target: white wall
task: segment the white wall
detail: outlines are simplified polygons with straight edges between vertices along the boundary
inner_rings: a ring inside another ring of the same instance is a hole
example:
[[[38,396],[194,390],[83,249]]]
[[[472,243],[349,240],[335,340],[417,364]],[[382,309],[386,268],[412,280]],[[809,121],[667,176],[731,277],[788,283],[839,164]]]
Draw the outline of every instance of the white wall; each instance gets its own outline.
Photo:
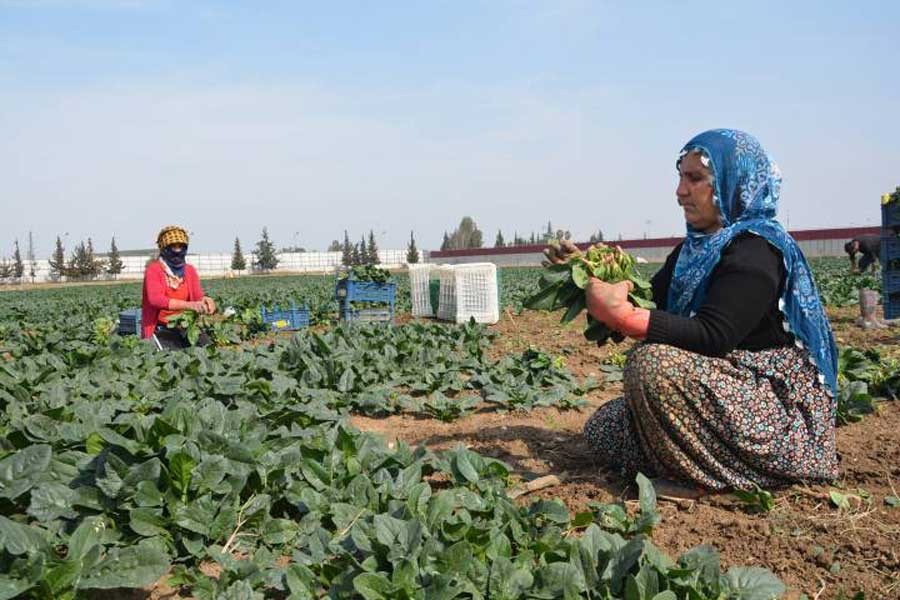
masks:
[[[429,262],[445,264],[456,264],[489,262],[502,267],[539,267],[544,257],[541,252],[530,252],[502,254],[477,254],[477,250],[473,250],[471,254],[463,256],[441,257],[430,257],[429,253],[425,253],[425,262]],[[799,246],[807,258],[837,256],[846,257],[843,247],[848,238],[800,241]],[[633,255],[654,263],[663,262],[675,246],[662,246],[647,248],[625,248]]]
[[[341,252],[307,252],[303,253],[278,253],[279,263],[274,272],[279,273],[302,272],[318,273],[333,272],[341,263]],[[232,255],[227,252],[217,254],[189,254],[186,261],[195,267],[201,276],[222,276],[230,273]],[[127,256],[121,258],[124,266],[122,273],[116,278],[126,280],[142,278],[145,266],[151,257],[147,256]],[[385,268],[399,268],[405,265],[406,250],[379,250],[380,265]],[[36,265],[36,282],[51,281],[48,259],[39,259]],[[246,254],[245,259],[249,267],[255,260],[254,254]],[[25,264],[26,275],[25,279],[29,279],[30,264]],[[253,270],[247,270],[240,274],[250,274]]]

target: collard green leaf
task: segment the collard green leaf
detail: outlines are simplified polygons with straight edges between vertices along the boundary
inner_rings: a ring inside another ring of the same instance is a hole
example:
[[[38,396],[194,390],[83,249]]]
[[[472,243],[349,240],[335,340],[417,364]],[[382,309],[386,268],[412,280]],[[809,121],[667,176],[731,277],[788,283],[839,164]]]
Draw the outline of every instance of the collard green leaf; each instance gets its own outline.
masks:
[[[78,589],[110,589],[123,587],[132,588],[139,588],[152,584],[165,574],[170,563],[168,556],[150,545],[138,544],[139,545],[123,548],[110,548],[105,558],[97,564],[85,570],[78,585]]]
[[[394,597],[395,587],[388,578],[383,575],[375,573],[363,573],[353,578],[353,586],[356,592],[360,594],[365,600],[392,600]]]
[[[137,534],[144,537],[165,536],[170,535],[167,529],[168,522],[163,516],[163,510],[159,508],[135,508],[130,511],[130,516],[129,527]]]
[[[210,491],[219,491],[219,485],[225,477],[228,471],[228,462],[222,455],[206,455],[200,462],[194,471],[192,478],[192,484],[199,492]]]
[[[578,288],[582,289],[582,290],[586,288],[591,276],[589,270],[585,264],[579,261],[573,263],[571,267],[571,274],[572,280]]]
[[[515,600],[523,597],[531,587],[534,581],[534,577],[528,569],[516,566],[508,557],[500,556],[492,561],[490,567],[489,590],[489,597],[501,600]]]
[[[454,473],[459,481],[474,483],[478,482],[480,478],[478,471],[473,466],[468,452],[464,447],[460,446],[454,452],[452,456],[451,461]]]
[[[42,444],[29,446],[5,458],[0,461],[0,498],[14,499],[29,490],[41,477],[49,465],[52,454],[51,446]]]
[[[169,457],[168,462],[169,473],[173,487],[180,495],[183,502],[187,501],[188,492],[194,469],[198,465],[192,456],[182,452],[178,452]]]
[[[87,517],[81,522],[68,540],[68,550],[67,557],[71,559],[81,560],[93,549],[103,543],[107,527],[105,519],[101,517]]]
[[[731,567],[725,575],[724,587],[729,597],[738,600],[772,600],[781,597],[785,591],[785,586],[772,572],[766,569],[757,567]]]
[[[640,513],[634,524],[632,531],[634,533],[650,533],[654,527],[658,524],[661,518],[657,509],[657,497],[652,482],[642,474],[638,472],[636,479],[639,491],[639,501]]]
[[[45,559],[43,554],[38,554],[12,560],[10,564],[5,565],[6,571],[0,575],[0,600],[11,600],[31,589],[44,577],[45,569]]]
[[[27,525],[15,522],[3,516],[0,516],[0,547],[13,556],[17,556],[29,553],[35,553],[39,552],[46,547],[46,539],[45,535],[42,531]]]
[[[527,308],[533,310],[539,310],[548,311],[553,310],[556,303],[556,298],[565,281],[556,281],[538,291],[536,294],[524,300],[523,305]]]
[[[560,501],[556,499],[552,500],[540,500],[533,503],[528,511],[531,516],[540,518],[556,524],[565,525],[569,523],[569,517],[568,508]]]
[[[72,504],[75,494],[74,490],[62,484],[53,482],[38,483],[31,491],[29,507],[27,513],[42,522],[48,522],[60,518],[73,519],[77,517],[78,513],[72,509]]]

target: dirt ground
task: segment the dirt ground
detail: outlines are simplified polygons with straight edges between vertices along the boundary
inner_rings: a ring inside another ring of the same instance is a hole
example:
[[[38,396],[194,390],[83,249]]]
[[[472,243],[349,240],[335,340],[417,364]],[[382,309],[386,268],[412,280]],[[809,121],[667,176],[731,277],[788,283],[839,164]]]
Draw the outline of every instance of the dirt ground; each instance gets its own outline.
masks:
[[[829,599],[864,591],[867,599],[900,598],[900,509],[885,505],[884,498],[900,490],[900,402],[884,402],[878,413],[837,431],[842,476],[832,485],[799,485],[775,492],[776,506],[769,514],[752,514],[731,494],[709,496],[695,501],[660,501],[663,520],[653,534],[654,542],[674,556],[702,543],[712,544],[719,549],[724,567],[737,564],[763,566],[775,572],[789,586],[791,598]],[[422,443],[435,450],[461,445],[507,462],[524,480],[555,473],[563,484],[528,495],[523,501],[539,496],[560,498],[573,511],[584,510],[590,502],[609,502],[634,498],[635,487],[593,461],[580,432],[592,409],[621,394],[621,383],[611,383],[589,395],[590,406],[580,411],[537,410],[526,414],[502,414],[486,409],[449,424],[405,415],[379,419],[354,417],[355,426],[414,444]],[[528,313],[518,316],[506,314],[495,328],[501,335],[492,349],[496,354],[515,353],[533,345],[556,356],[564,355],[568,368],[580,376],[604,377],[599,368],[605,358],[624,347],[600,349],[584,341],[579,323],[561,329],[555,316]],[[853,324],[858,308],[829,311],[839,344],[868,348],[875,347],[892,356],[900,349],[900,328],[861,330]],[[851,508],[839,510],[829,500],[831,490],[850,496]]]

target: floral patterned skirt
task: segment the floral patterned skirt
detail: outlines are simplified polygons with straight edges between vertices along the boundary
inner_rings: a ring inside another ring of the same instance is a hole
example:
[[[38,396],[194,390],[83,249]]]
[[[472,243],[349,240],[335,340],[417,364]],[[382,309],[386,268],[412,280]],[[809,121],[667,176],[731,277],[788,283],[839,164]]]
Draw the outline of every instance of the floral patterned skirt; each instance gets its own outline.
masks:
[[[663,344],[642,344],[635,347],[626,364],[624,378],[625,395],[600,407],[584,426],[586,440],[602,461],[630,475],[640,471],[649,476],[664,476],[694,483],[713,490],[783,485],[800,480],[832,480],[838,475],[834,428],[836,404],[818,379],[818,372],[803,349],[788,347],[759,351],[736,350],[724,357],[709,357]]]

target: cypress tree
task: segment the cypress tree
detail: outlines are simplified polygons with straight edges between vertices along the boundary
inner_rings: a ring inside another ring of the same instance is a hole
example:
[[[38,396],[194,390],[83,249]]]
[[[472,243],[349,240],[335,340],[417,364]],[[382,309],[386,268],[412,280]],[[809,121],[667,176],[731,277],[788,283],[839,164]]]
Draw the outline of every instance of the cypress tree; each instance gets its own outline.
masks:
[[[63,245],[59,236],[56,237],[56,246],[53,255],[48,261],[51,276],[56,280],[66,275],[65,255]]]
[[[114,277],[121,273],[124,268],[124,265],[121,259],[114,235],[111,240],[110,250],[108,256],[108,262],[106,272]]]
[[[346,266],[350,266],[355,263],[353,263],[353,254],[354,246],[351,244],[347,230],[344,230],[344,241],[341,248],[342,254],[342,265]]]
[[[24,274],[25,270],[18,242],[18,240],[15,240],[15,246],[13,260],[13,277],[20,282]]]
[[[242,252],[240,242],[238,237],[235,237],[234,250],[231,263],[231,269],[239,272],[246,269],[246,260]]]
[[[414,264],[418,263],[420,258],[418,249],[417,249],[413,233],[411,230],[410,235],[410,240],[407,249],[406,260],[408,264]]]
[[[380,264],[380,260],[374,234],[372,230],[370,229],[368,240],[367,255],[367,262],[370,264]]]
[[[256,255],[256,261],[255,266],[259,269],[265,272],[273,270],[277,267],[279,260],[275,252],[275,247],[269,238],[266,226],[262,231],[262,238],[257,242]]]

